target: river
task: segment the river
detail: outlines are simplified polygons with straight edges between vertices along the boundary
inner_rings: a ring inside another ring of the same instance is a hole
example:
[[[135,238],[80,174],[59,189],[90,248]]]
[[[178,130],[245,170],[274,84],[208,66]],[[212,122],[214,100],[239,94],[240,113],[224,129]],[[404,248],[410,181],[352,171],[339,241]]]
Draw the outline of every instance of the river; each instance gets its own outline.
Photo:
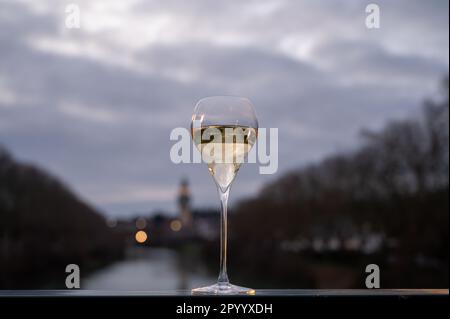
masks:
[[[200,258],[190,252],[181,252],[164,248],[133,248],[127,254],[127,258],[121,261],[112,264],[90,274],[81,281],[81,289],[110,290],[148,291],[161,290],[186,289],[213,284],[217,278],[207,272],[206,268],[202,263]]]

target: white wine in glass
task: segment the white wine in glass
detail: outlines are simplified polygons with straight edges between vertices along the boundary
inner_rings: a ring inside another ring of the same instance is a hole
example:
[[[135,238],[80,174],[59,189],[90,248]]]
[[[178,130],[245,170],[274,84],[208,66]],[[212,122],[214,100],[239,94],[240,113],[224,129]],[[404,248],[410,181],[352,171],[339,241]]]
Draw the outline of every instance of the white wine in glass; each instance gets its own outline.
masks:
[[[254,294],[255,290],[230,284],[227,272],[227,205],[231,185],[246,156],[256,142],[258,133],[258,123],[253,105],[247,98],[227,96],[206,97],[198,102],[194,110],[191,126],[192,136],[194,143],[200,152],[216,184],[221,203],[221,224],[220,237],[221,241],[220,258],[220,271],[217,283],[209,286],[192,289],[193,294]]]
[[[217,125],[212,125],[204,127],[191,129],[194,142],[201,153],[204,160],[208,164],[208,168],[218,186],[223,190],[229,187],[234,179],[245,157],[255,143],[257,138],[257,129],[243,126]]]

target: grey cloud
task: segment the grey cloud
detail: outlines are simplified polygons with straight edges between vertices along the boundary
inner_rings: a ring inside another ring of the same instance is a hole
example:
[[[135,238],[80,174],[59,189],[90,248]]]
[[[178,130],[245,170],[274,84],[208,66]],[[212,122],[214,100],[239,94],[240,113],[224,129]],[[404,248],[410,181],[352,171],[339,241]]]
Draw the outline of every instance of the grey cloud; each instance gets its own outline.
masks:
[[[182,2],[172,1],[142,2],[133,9],[140,13],[176,13],[195,23],[192,31],[222,31],[244,35],[250,41],[233,45],[219,44],[212,39],[182,40],[177,43],[153,43],[141,51],[128,53],[143,67],[140,71],[84,56],[72,56],[50,51],[39,51],[31,45],[30,38],[43,35],[59,38],[57,25],[61,22],[54,16],[34,13],[24,5],[1,4],[0,13],[8,19],[0,19],[0,78],[18,99],[9,105],[0,105],[0,141],[20,158],[38,163],[64,179],[81,195],[108,213],[116,215],[159,208],[176,210],[174,199],[162,198],[157,200],[131,196],[129,201],[103,201],[122,191],[158,187],[165,192],[176,191],[180,177],[189,177],[196,206],[216,205],[212,179],[203,165],[174,165],[169,160],[169,131],[176,126],[187,127],[195,102],[204,96],[226,94],[247,96],[255,103],[261,126],[280,128],[280,173],[320,158],[333,151],[351,148],[357,145],[357,133],[363,127],[377,128],[392,117],[403,117],[417,110],[422,100],[449,66],[442,59],[430,57],[423,47],[395,54],[385,43],[404,35],[406,48],[411,41],[410,31],[383,31],[365,38],[366,30],[360,26],[363,22],[363,4],[345,1],[327,2],[282,2],[268,14],[248,14],[259,2],[218,2]],[[433,53],[438,50],[437,39],[447,42],[448,30],[441,30],[441,15],[434,24],[431,14],[441,9],[427,4],[419,27],[406,18],[420,14],[420,4],[412,5],[409,12],[383,1],[389,23],[410,25],[422,38],[430,36]],[[314,43],[311,60],[298,58],[275,47],[286,34],[313,34]],[[233,194],[251,195],[264,183],[277,177],[258,175],[257,165],[246,165],[240,172],[233,188]],[[73,39],[105,43],[103,35],[78,33]],[[325,69],[317,62],[321,59],[329,64]],[[28,27],[25,21],[32,22],[33,28]],[[355,79],[350,84],[342,80]],[[232,195],[233,202],[239,198]]]
[[[421,87],[424,83],[431,83],[436,80],[436,75],[440,73],[443,75],[447,67],[444,63],[434,60],[428,59],[422,56],[393,53],[388,51],[379,45],[373,43],[360,41],[339,41],[329,40],[323,42],[314,49],[313,54],[329,68],[329,71],[336,72],[336,76],[357,82],[371,81],[380,85],[393,86],[414,86]]]

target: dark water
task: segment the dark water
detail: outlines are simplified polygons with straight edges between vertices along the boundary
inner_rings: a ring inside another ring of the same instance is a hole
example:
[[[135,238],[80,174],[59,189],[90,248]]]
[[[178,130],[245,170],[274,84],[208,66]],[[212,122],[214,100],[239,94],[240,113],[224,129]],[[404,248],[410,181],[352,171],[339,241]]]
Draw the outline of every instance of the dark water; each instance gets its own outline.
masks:
[[[214,283],[217,278],[206,271],[206,267],[202,264],[202,260],[195,253],[171,250],[163,248],[135,248],[129,251],[126,259],[107,266],[83,278],[81,284],[83,289],[112,290],[158,290],[189,289]]]

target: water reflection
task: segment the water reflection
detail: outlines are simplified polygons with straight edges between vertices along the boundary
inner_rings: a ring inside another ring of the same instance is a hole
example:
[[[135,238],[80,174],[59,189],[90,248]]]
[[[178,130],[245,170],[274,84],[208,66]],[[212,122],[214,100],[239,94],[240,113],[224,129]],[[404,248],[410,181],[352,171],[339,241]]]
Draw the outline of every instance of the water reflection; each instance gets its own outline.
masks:
[[[126,259],[101,269],[91,274],[82,280],[82,289],[110,290],[160,290],[189,289],[211,283],[216,280],[215,276],[207,273],[205,266],[201,264],[201,259],[196,257],[195,251],[195,247],[186,247],[178,251],[161,248],[134,248],[128,252]]]

